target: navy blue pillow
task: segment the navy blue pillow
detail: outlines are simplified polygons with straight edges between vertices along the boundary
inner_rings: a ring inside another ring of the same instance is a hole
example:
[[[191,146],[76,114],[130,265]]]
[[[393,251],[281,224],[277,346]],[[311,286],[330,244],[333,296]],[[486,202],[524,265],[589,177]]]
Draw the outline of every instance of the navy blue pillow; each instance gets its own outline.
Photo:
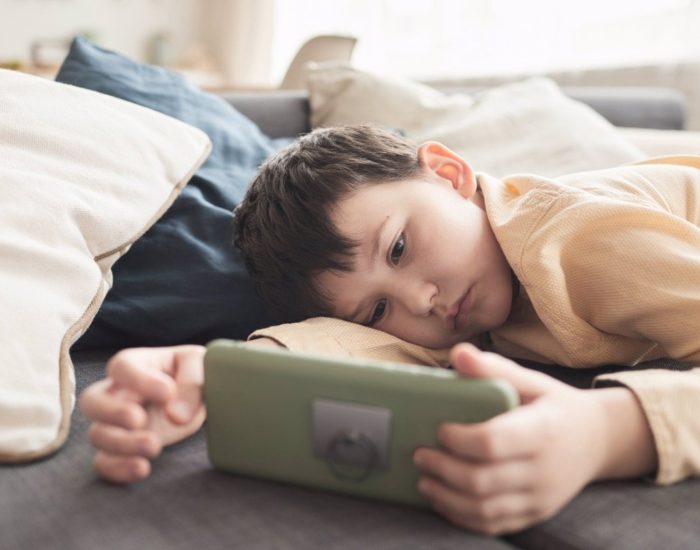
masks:
[[[166,213],[113,267],[114,283],[89,330],[75,345],[74,349],[191,343],[202,343],[217,337],[244,338],[254,329],[277,322],[266,310],[250,279],[238,250],[232,244],[232,211],[242,197],[259,164],[282,144],[263,135],[254,123],[238,112],[222,99],[200,90],[178,75],[158,67],[146,65],[98,47],[81,38],[76,37],[57,77],[57,81],[101,92],[159,111],[197,127],[207,133],[213,144],[213,152]]]

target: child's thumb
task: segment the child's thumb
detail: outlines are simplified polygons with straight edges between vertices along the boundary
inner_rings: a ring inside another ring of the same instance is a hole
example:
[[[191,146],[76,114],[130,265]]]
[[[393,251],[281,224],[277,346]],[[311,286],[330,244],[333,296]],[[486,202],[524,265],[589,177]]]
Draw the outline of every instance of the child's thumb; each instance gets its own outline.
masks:
[[[469,343],[462,343],[453,347],[450,354],[450,361],[454,369],[462,375],[471,378],[489,378],[506,380],[512,384],[521,396],[521,402],[527,402],[546,392],[562,386],[560,382],[544,374],[524,367],[498,354],[482,351]]]
[[[167,405],[166,410],[168,416],[175,424],[187,424],[198,413],[202,405],[201,392],[201,388],[199,388],[196,395],[193,390],[178,393],[178,396]]]
[[[177,388],[176,396],[167,404],[166,409],[167,414],[172,421],[178,424],[185,424],[194,418],[200,411],[203,405],[202,391],[203,381],[203,354],[197,353],[184,353],[176,357],[176,363],[174,377]]]

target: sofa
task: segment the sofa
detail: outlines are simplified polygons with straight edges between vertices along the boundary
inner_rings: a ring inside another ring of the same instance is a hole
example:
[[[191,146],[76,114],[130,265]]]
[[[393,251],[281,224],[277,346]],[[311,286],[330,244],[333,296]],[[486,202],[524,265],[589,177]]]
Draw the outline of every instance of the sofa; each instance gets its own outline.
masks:
[[[700,537],[700,479],[661,488],[642,480],[592,484],[550,521],[508,536],[490,538],[462,531],[431,512],[216,472],[207,462],[206,427],[190,439],[168,448],[155,462],[151,478],[132,486],[115,486],[99,479],[91,466],[93,452],[87,439],[88,421],[75,409],[67,442],[56,454],[43,460],[0,468],[0,550],[59,548],[90,549],[101,547],[114,549],[321,548],[402,548],[559,549],[662,548],[666,550],[697,548]],[[700,151],[698,134],[684,133],[684,106],[682,97],[669,89],[567,89],[568,94],[590,105],[619,127],[645,128],[649,130],[628,130],[630,139],[639,139],[651,152],[681,146]],[[294,136],[309,130],[309,101],[304,91],[225,93],[223,97],[271,137]],[[91,383],[103,377],[106,361],[118,348],[73,351],[78,394]],[[586,388],[593,376],[607,368],[555,374],[571,384]],[[530,367],[554,374],[550,367],[530,363]],[[644,366],[660,366],[659,361]]]

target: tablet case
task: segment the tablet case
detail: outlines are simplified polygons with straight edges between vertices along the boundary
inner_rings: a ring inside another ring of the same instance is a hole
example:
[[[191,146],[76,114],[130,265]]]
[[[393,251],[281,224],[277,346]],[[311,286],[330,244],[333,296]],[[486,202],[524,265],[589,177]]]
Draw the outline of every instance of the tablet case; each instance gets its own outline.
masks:
[[[292,352],[282,349],[261,347],[228,340],[216,340],[209,344],[205,359],[205,399],[207,410],[207,436],[210,461],[216,468],[241,474],[425,507],[427,502],[416,489],[420,471],[412,464],[412,454],[417,446],[436,446],[435,430],[443,422],[480,422],[518,405],[517,393],[511,385],[502,380],[468,380],[447,369]]]

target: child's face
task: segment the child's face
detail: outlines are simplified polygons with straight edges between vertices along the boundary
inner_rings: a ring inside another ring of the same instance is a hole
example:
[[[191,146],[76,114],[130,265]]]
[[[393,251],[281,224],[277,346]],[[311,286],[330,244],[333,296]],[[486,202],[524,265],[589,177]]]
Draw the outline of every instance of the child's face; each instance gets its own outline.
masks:
[[[415,179],[365,186],[340,202],[333,211],[332,220],[343,236],[361,241],[353,272],[324,272],[317,279],[323,290],[329,294],[337,317],[371,326],[413,343],[432,348],[448,347],[501,325],[510,313],[512,298],[512,273],[486,218],[480,193],[476,192],[476,181],[471,168],[465,163],[458,167],[447,164],[431,167],[434,173]]]

